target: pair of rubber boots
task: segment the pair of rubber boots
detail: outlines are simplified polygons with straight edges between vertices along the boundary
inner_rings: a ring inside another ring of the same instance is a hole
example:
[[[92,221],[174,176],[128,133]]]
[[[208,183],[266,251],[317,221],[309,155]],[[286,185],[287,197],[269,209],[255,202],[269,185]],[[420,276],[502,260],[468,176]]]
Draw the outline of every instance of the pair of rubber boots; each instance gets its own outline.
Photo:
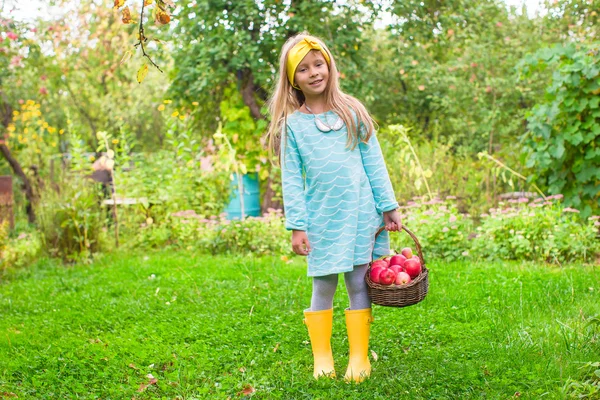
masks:
[[[370,376],[371,367],[368,355],[368,347],[370,332],[370,325],[373,320],[371,308],[358,310],[345,310],[346,323],[349,346],[349,363],[344,378],[348,382],[352,381],[360,383]],[[314,359],[314,371],[313,376],[317,379],[322,376],[335,377],[334,363],[331,346],[331,340],[333,317],[333,309],[318,311],[304,311],[305,318],[304,322],[308,328]]]

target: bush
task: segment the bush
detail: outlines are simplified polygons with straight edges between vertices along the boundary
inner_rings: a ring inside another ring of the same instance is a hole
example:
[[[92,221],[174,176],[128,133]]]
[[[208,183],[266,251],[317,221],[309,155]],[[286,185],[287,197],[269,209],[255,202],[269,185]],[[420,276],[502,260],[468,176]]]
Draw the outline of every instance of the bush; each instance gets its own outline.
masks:
[[[99,252],[103,247],[103,229],[105,225],[104,213],[100,205],[102,198],[97,187],[83,178],[73,176],[69,183],[62,186],[59,192],[49,189],[45,191],[42,197],[43,201],[38,208],[38,218],[43,246],[51,257],[58,257],[67,262],[88,261],[93,254]]]
[[[490,210],[490,214],[484,214],[481,226],[477,228],[477,235],[473,241],[472,252],[474,257],[489,259],[515,259],[542,261],[553,263],[569,262],[578,260],[586,262],[591,262],[600,250],[600,243],[596,238],[598,229],[595,225],[598,217],[591,217],[585,222],[580,221],[577,210],[565,207],[560,203],[561,195],[547,197],[549,201],[538,199],[531,202],[525,198],[509,201],[509,206]]]
[[[291,254],[290,233],[285,228],[284,220],[280,210],[274,210],[259,217],[249,217],[244,220],[226,220],[222,215],[220,220],[210,220],[204,227],[203,237],[199,244],[213,254],[231,253],[236,254],[244,254],[251,253],[260,255],[277,254]]]
[[[22,267],[34,261],[39,255],[41,251],[41,242],[39,234],[35,231],[31,232],[22,232],[14,237],[10,237],[9,226],[5,220],[0,226],[0,267],[4,272],[9,268],[15,268]]]
[[[509,201],[508,206],[489,209],[490,214],[482,213],[480,225],[469,214],[459,214],[455,203],[436,199],[426,202],[412,201],[402,208],[404,224],[415,234],[421,245],[426,261],[433,258],[448,261],[459,259],[510,260],[527,260],[554,263],[572,262],[577,261],[592,262],[600,251],[600,242],[596,238],[600,224],[600,217],[593,216],[584,221],[579,218],[577,210],[563,206],[560,202],[561,195],[550,196],[547,201],[537,199],[531,202],[525,198]],[[406,246],[414,247],[413,241],[407,234],[391,234],[392,248],[397,251]]]
[[[425,195],[430,190],[434,196],[442,198],[452,195],[457,199],[456,204],[460,212],[466,212],[476,215],[487,209],[498,193],[504,191],[504,183],[492,178],[493,172],[485,161],[475,159],[465,154],[456,154],[452,148],[451,144],[445,144],[433,141],[425,141],[422,134],[400,125],[392,125],[381,129],[378,133],[378,137],[393,187],[401,201],[406,202],[413,198]]]
[[[456,204],[453,202],[436,199],[426,202],[418,203],[424,198],[416,198],[405,206],[401,207],[402,211],[403,222],[417,237],[422,247],[426,261],[431,258],[451,261],[463,258],[468,255],[467,251],[470,246],[469,237],[473,227],[473,222],[467,215],[459,213]],[[408,246],[416,250],[412,240],[408,235],[391,233],[391,245],[397,252],[403,247]]]

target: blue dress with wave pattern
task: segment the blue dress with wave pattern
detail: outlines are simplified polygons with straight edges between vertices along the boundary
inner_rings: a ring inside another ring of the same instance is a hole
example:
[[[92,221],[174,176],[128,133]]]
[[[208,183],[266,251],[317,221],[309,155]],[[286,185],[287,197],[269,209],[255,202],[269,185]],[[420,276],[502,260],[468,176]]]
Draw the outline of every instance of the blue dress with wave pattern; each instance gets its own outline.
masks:
[[[347,131],[345,126],[338,131],[322,132],[316,128],[313,115],[297,111],[288,116],[286,128],[282,138],[282,158],[281,165],[284,208],[286,217],[286,229],[306,231],[312,251],[308,255],[308,276],[321,276],[351,271],[354,266],[370,262],[372,258],[389,254],[389,233],[384,231],[374,240],[375,233],[383,224],[383,213],[397,208],[398,206],[377,138],[374,133],[366,144],[361,142],[353,151],[346,147]],[[316,116],[330,124],[337,118],[333,110]]]

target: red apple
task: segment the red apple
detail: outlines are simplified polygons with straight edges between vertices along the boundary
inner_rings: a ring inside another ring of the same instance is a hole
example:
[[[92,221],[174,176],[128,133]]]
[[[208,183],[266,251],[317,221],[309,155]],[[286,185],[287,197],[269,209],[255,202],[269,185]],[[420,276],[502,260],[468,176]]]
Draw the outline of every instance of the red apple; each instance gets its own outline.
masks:
[[[413,255],[412,249],[409,247],[407,247],[402,249],[401,254],[407,258],[405,259],[410,259]]]
[[[391,258],[389,266],[396,265],[403,266],[407,258],[404,255],[400,254],[399,255],[395,255]]]
[[[372,282],[379,283],[380,283],[379,277],[382,271],[387,268],[383,266],[377,266],[375,267],[371,267],[370,274],[369,276]]]
[[[392,270],[393,270],[394,273],[397,274],[400,272],[405,272],[404,268],[402,266],[398,265],[393,265],[388,268]]]
[[[388,263],[383,260],[375,260],[375,261],[371,263],[371,268],[378,267],[382,267],[386,268],[388,267]]]
[[[379,278],[379,283],[383,285],[390,285],[395,282],[396,276],[396,275],[392,269],[386,268],[380,273]]]
[[[391,258],[389,255],[388,257],[384,257],[383,260],[384,261],[386,262],[389,267],[390,260]]]
[[[418,258],[411,258],[406,261],[404,265],[404,268],[406,271],[410,276],[410,277],[414,279],[416,277],[420,274],[422,269],[420,261]]]
[[[411,278],[408,273],[404,272],[399,272],[396,277],[395,282],[396,285],[402,285],[411,282]]]

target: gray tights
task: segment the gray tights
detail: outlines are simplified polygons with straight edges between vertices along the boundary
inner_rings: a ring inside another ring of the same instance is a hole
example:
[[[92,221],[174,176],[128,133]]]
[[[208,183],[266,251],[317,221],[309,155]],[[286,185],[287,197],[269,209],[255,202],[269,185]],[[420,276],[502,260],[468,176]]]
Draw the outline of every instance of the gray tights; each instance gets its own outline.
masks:
[[[355,310],[369,308],[371,307],[371,302],[367,290],[367,286],[364,280],[365,274],[368,268],[368,264],[354,266],[353,271],[344,273],[345,282],[350,301],[350,309]],[[327,310],[333,308],[333,299],[338,283],[338,274],[322,276],[313,278],[313,289],[311,301],[311,311]]]

